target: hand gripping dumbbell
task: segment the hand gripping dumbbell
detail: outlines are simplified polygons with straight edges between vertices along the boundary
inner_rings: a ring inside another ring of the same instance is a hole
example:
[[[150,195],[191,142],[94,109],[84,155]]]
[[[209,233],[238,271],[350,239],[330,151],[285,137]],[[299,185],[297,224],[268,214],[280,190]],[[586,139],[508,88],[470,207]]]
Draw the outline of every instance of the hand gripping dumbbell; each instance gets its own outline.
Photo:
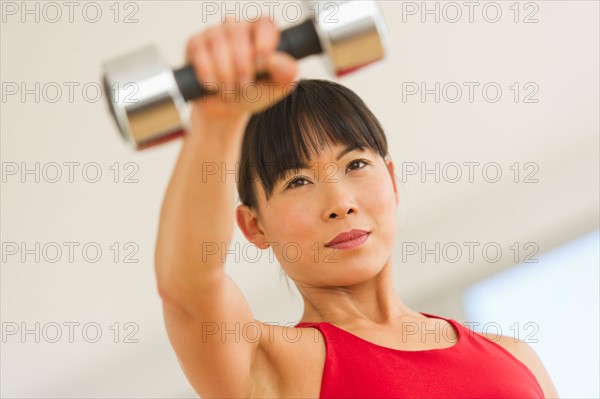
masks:
[[[189,118],[186,101],[210,94],[197,79],[192,66],[188,65],[174,71],[163,62],[155,48],[150,45],[133,53],[106,62],[103,66],[103,84],[110,111],[123,138],[138,151],[180,136],[187,127]],[[324,52],[329,72],[338,77],[385,58],[388,42],[384,20],[376,1],[337,1],[335,13],[322,21],[309,18],[299,25],[282,31],[277,50],[287,53],[297,59]]]

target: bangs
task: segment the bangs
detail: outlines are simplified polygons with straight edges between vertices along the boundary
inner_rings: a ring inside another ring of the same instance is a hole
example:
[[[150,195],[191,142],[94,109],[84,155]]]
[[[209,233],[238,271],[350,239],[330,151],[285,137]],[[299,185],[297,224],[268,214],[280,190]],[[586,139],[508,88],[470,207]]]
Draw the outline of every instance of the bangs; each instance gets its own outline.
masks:
[[[260,182],[266,194],[267,200],[271,197],[276,184],[290,172],[309,167],[309,161],[318,156],[329,144],[340,145],[372,150],[383,158],[387,157],[387,142],[380,124],[357,95],[345,87],[333,82],[322,80],[300,80],[292,93],[273,106],[260,113],[253,115],[248,124],[244,138],[238,186],[241,202],[252,207],[256,207],[252,184],[256,179]]]

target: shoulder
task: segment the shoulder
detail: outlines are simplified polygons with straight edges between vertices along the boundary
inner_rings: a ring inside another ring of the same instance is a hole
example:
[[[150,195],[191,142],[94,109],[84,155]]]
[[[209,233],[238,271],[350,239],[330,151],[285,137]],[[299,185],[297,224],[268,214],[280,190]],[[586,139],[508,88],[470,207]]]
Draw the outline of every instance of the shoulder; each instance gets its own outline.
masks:
[[[546,398],[558,398],[558,394],[543,364],[535,351],[528,343],[510,336],[491,334],[487,335],[483,333],[480,334],[489,339],[502,347],[525,365],[532,373],[536,378],[543,391]]]

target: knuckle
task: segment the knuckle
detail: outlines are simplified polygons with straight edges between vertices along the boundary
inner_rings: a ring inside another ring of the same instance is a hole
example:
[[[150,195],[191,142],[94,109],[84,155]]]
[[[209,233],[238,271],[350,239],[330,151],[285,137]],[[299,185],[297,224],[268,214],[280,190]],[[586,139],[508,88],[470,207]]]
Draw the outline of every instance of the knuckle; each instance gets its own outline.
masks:
[[[246,29],[248,24],[244,19],[238,21],[233,17],[228,16],[224,24],[225,29],[229,30],[233,30]]]
[[[214,26],[207,29],[206,31],[207,35],[211,38],[222,38],[225,32],[225,27],[221,25],[217,25],[219,26]]]
[[[206,29],[206,30],[202,35],[204,39],[208,42],[212,42],[217,41],[221,39],[223,35],[223,29],[220,27],[211,27]]]
[[[250,77],[250,76],[252,72],[250,65],[247,63],[243,62],[238,65],[238,72],[240,76],[246,77]]]
[[[203,38],[199,36],[195,36],[191,38],[188,41],[186,48],[186,53],[188,56],[188,58],[193,58],[193,55],[198,52],[203,45]]]

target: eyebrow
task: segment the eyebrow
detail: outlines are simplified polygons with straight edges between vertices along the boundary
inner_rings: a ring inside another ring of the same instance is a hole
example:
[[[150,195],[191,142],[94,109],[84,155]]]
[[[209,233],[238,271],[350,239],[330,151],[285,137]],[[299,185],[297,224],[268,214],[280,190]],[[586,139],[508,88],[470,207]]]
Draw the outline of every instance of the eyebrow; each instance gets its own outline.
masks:
[[[352,151],[361,149],[363,148],[357,145],[352,145],[350,146],[349,146],[340,152],[336,158],[336,161],[338,161],[344,156]]]

